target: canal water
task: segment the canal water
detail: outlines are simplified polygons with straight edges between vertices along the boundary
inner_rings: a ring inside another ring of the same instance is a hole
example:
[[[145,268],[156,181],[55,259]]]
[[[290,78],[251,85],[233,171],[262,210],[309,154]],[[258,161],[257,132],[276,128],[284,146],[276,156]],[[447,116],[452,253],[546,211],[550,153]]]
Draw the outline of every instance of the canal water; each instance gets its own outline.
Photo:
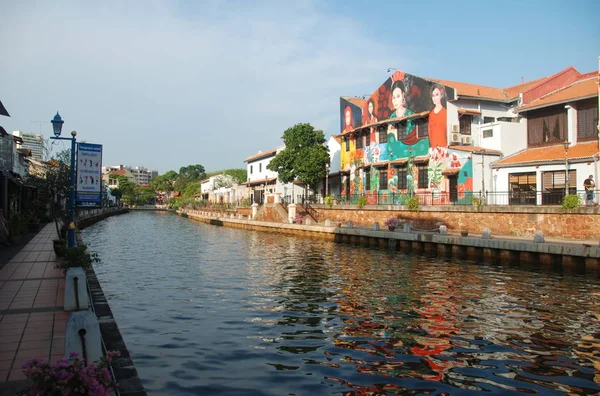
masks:
[[[105,220],[83,231],[83,239],[103,260],[94,267],[146,390],[152,395],[305,395],[422,394],[439,395],[500,394],[596,394],[600,392],[600,281],[573,274],[550,273],[508,265],[492,266],[420,256],[414,256],[274,233],[256,232],[208,225],[165,213],[135,212]]]

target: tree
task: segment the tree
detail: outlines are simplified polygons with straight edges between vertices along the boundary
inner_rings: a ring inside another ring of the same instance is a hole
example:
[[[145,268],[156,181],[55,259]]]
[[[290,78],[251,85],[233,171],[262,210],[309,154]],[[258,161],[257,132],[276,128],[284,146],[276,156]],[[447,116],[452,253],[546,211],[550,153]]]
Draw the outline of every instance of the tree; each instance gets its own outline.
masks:
[[[222,171],[222,174],[231,176],[233,178],[234,182],[239,184],[247,181],[247,170],[245,169],[230,169]]]
[[[195,165],[191,165],[180,168],[179,173],[179,178],[189,181],[196,181],[204,179],[206,175],[204,167],[201,165],[197,164]]]
[[[201,185],[200,181],[194,181],[189,183],[188,183],[183,191],[183,197],[187,199],[191,198],[195,195],[200,193],[201,191]]]
[[[298,180],[312,189],[314,189],[318,182],[323,179],[326,165],[330,163],[328,148],[324,145],[326,141],[322,130],[317,130],[308,123],[300,123],[284,131],[282,138],[285,144],[285,149],[276,155],[267,166],[267,169],[274,171],[278,173],[278,178],[284,183],[289,183]]]
[[[154,178],[150,183],[155,190],[160,191],[165,191],[169,192],[174,191],[175,182],[179,176],[175,171],[171,170],[164,174],[165,175],[160,175]]]
[[[224,188],[228,188],[232,187],[235,183],[235,182],[232,176],[226,174],[222,174],[214,178],[214,187],[215,189]]]

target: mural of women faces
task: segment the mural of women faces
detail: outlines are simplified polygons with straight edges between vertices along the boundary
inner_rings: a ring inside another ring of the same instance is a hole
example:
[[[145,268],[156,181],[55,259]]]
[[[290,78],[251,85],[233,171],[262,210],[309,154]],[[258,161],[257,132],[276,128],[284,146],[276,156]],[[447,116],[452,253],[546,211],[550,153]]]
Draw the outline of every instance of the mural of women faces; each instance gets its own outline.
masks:
[[[392,83],[391,89],[391,100],[393,109],[393,113],[391,114],[390,118],[402,117],[407,115],[407,111],[410,111],[407,106],[405,95],[405,87],[403,81],[396,81]]]
[[[341,132],[343,133],[351,130],[362,125],[362,114],[363,112],[361,108],[355,104],[343,98],[340,98],[340,118]]]
[[[429,135],[431,148],[440,147],[447,147],[447,116],[445,92],[445,87],[438,84],[433,84],[430,91],[433,107],[429,114]]]

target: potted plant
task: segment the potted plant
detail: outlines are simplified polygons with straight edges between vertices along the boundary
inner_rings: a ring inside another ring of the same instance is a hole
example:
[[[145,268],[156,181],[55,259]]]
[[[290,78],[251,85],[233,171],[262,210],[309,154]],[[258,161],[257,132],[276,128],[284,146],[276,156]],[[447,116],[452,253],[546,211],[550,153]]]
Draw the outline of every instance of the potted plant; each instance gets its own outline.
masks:
[[[462,237],[467,237],[469,233],[469,230],[468,229],[464,229],[460,231]]]
[[[298,213],[297,213],[295,217],[294,222],[297,224],[302,224],[303,222],[303,216]]]
[[[396,217],[390,217],[392,218],[388,218],[384,223],[384,225],[388,227],[389,231],[394,231],[397,226],[398,226],[398,221]]]
[[[80,267],[84,269],[84,270],[90,268],[93,263],[97,263],[101,261],[97,253],[93,252],[89,252],[87,249],[87,245],[83,244],[80,245],[64,249],[64,260],[60,261],[56,263],[55,268],[60,269],[66,273],[69,268]]]
[[[84,360],[75,352],[71,353],[69,359],[62,359],[53,365],[42,359],[35,358],[28,361],[23,365],[23,372],[30,381],[31,386],[21,394],[28,395],[73,395],[77,394],[102,395],[108,395],[110,390],[115,390],[119,386],[112,378],[109,368],[113,358],[121,354],[117,351],[109,351],[99,362],[86,365]]]
[[[21,236],[27,232],[28,226],[28,216],[15,211],[10,214],[8,225],[9,233],[10,238],[13,243],[18,244],[21,242]]]

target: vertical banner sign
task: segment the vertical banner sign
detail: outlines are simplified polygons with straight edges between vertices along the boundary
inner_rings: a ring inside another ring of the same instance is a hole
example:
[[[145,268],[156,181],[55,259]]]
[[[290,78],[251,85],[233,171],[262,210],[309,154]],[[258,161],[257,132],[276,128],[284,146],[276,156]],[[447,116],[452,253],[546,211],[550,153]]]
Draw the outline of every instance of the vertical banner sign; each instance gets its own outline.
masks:
[[[76,196],[76,203],[77,207],[86,208],[101,208],[102,166],[102,145],[83,143],[78,143],[77,153]]]

